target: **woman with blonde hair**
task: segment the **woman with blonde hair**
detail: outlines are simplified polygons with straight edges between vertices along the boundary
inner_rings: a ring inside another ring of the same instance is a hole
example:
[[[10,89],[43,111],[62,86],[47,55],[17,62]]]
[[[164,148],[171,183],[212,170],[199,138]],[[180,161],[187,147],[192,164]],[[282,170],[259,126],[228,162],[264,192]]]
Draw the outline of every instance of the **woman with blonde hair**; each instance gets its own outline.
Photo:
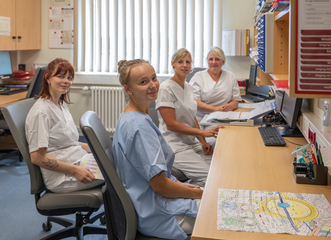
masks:
[[[208,172],[211,158],[213,151],[212,146],[205,141],[205,137],[216,137],[219,129],[221,125],[205,130],[200,129],[199,125],[196,119],[197,104],[194,98],[192,87],[185,81],[187,76],[191,72],[192,60],[190,52],[184,48],[178,50],[173,54],[171,63],[175,71],[174,76],[162,83],[160,87],[159,95],[156,101],[156,108],[159,112],[160,130],[167,141],[175,153],[175,161],[174,166],[182,171],[187,177],[191,179],[193,184],[204,186]]]
[[[219,47],[213,46],[210,50],[207,55],[208,69],[204,71],[197,72],[190,81],[190,85],[193,87],[194,97],[197,103],[197,118],[199,123],[204,116],[204,115],[212,112],[219,111],[232,111],[238,108],[238,103],[241,99],[239,86],[236,78],[233,73],[228,71],[222,70],[222,67],[225,63],[226,59],[223,51]]]
[[[158,237],[164,239],[186,239],[188,234],[192,233],[193,228],[202,192],[200,187],[187,183],[181,183],[175,177],[171,175],[171,171],[174,160],[174,153],[165,139],[148,114],[150,101],[154,101],[158,97],[159,85],[154,68],[147,61],[140,59],[135,59],[129,61],[123,60],[118,63],[119,80],[125,91],[129,95],[129,100],[117,123],[116,130],[113,139],[113,154],[117,173],[130,197],[136,210],[138,225],[138,231],[145,235]]]

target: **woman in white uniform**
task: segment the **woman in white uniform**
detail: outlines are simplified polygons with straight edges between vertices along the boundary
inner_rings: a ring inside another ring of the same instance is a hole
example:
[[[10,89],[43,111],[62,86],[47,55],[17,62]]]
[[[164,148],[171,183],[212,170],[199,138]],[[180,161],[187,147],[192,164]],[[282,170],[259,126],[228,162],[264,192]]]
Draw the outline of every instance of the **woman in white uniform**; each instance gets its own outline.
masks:
[[[241,99],[239,86],[236,78],[233,73],[228,71],[222,70],[222,67],[225,63],[226,59],[223,51],[218,47],[214,46],[209,50],[207,57],[208,66],[208,70],[198,72],[194,75],[190,81],[190,85],[193,87],[194,97],[197,103],[197,120],[200,122],[204,115],[213,112],[218,111],[222,111],[226,112],[235,110],[238,106],[238,103]]]
[[[58,58],[48,64],[47,68],[43,77],[43,85],[42,90],[36,98],[39,98],[29,111],[26,121],[25,130],[32,163],[38,165],[41,169],[44,182],[48,190],[55,192],[68,192],[92,188],[104,183],[104,180],[96,179],[92,172],[88,169],[79,165],[81,161],[84,157],[90,157],[87,152],[91,152],[87,144],[78,142],[79,135],[67,105],[70,103],[68,92],[72,84],[74,73],[73,66],[66,60]]]
[[[191,86],[193,87],[194,97],[197,103],[197,107],[198,109],[196,117],[199,123],[205,115],[217,111],[232,111],[238,108],[238,103],[241,99],[239,86],[235,75],[231,72],[223,70],[222,69],[226,59],[223,51],[219,47],[213,46],[207,54],[208,70],[197,72],[190,81]],[[206,141],[214,147],[217,139],[208,137]],[[204,129],[208,129],[210,127],[201,127]]]
[[[161,132],[175,153],[175,159],[174,166],[182,171],[187,177],[191,179],[193,184],[204,186],[208,172],[211,158],[213,151],[212,146],[206,142],[204,137],[216,137],[219,129],[221,125],[205,130],[200,129],[196,118],[197,104],[194,97],[192,88],[185,80],[191,69],[192,60],[191,55],[188,50],[183,48],[176,51],[172,58],[172,65],[175,71],[175,75],[161,84],[158,97],[156,101],[156,108],[158,111],[160,125],[159,126]]]

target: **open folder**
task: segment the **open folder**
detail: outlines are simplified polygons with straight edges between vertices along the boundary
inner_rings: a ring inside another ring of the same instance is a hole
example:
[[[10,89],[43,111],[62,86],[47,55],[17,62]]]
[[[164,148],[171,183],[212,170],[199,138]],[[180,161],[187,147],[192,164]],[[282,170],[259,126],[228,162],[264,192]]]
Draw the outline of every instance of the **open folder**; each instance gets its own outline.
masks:
[[[216,112],[210,113],[208,117],[206,118],[206,122],[213,123],[217,123],[238,122],[244,122],[248,120],[252,120],[258,118],[267,114],[271,112],[277,108],[277,105],[275,101],[273,101],[256,108],[253,110],[249,112],[235,112],[229,111],[231,112]]]

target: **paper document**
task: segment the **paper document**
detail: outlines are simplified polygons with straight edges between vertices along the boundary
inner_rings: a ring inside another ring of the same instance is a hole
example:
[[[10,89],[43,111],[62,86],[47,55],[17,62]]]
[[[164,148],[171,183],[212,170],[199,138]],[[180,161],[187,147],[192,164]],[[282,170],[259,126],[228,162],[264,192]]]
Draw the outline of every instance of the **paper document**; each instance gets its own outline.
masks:
[[[104,180],[104,179],[100,170],[95,160],[93,155],[91,154],[86,154],[83,158],[80,164],[80,166],[88,168],[94,175],[97,179],[101,179]]]
[[[261,106],[256,108],[250,112],[231,112],[233,111],[227,112],[214,112],[210,114],[209,115],[206,120],[208,122],[219,122],[226,121],[224,122],[231,121],[244,121],[248,119],[255,119],[264,115],[276,109],[277,107],[275,100],[271,102],[266,104],[261,105]]]
[[[267,100],[267,101],[256,103],[250,104],[246,104],[244,103],[238,104],[238,108],[257,108],[262,106],[266,104],[269,104],[275,102],[275,100]]]
[[[291,193],[285,192],[260,191],[224,189],[218,189],[217,224],[217,230],[243,231],[247,232],[270,233],[276,234],[283,233],[305,236],[316,236],[331,237],[330,229],[331,221],[331,207],[326,197],[322,194]]]

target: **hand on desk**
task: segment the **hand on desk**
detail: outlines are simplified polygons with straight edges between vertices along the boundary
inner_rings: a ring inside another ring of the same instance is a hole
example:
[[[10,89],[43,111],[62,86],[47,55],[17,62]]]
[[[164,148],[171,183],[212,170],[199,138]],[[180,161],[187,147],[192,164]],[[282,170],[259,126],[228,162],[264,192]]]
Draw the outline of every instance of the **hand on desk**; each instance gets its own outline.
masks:
[[[203,131],[203,132],[202,136],[205,137],[214,137],[216,138],[218,134],[218,132],[220,128],[224,128],[224,126],[222,125],[217,125],[217,126],[204,130]]]

